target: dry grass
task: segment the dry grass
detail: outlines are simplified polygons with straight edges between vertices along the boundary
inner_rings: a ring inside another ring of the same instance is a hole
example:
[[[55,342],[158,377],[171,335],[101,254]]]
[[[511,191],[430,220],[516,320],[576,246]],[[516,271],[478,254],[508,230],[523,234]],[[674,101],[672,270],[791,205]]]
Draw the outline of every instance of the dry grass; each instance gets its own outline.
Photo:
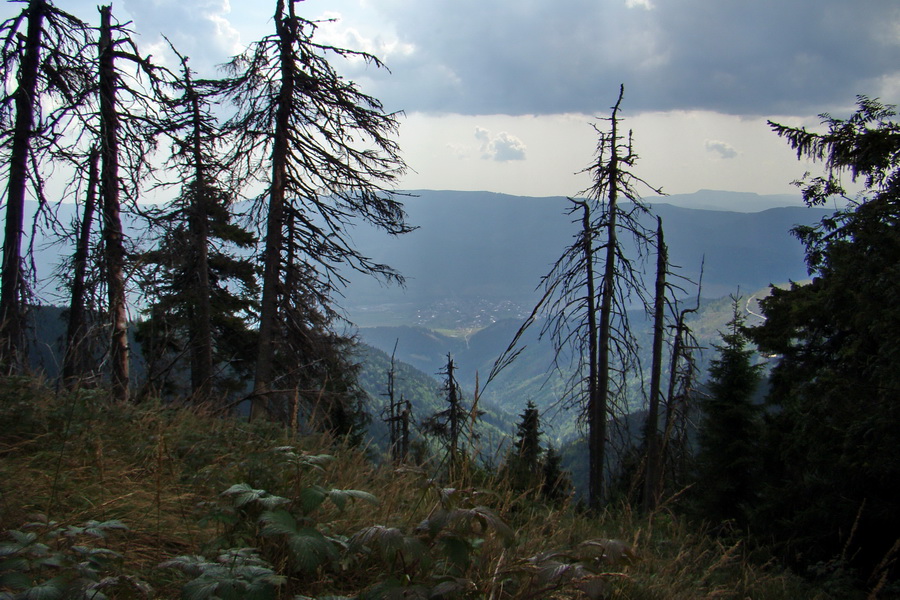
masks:
[[[314,515],[320,530],[349,539],[365,527],[379,525],[422,537],[415,527],[440,511],[439,487],[453,487],[466,506],[485,505],[516,533],[513,542],[484,524],[471,537],[473,559],[454,573],[469,585],[455,597],[490,598],[581,598],[602,588],[606,597],[629,599],[733,598],[826,600],[829,596],[810,590],[796,578],[771,567],[751,565],[739,543],[727,544],[696,531],[664,509],[647,519],[623,507],[612,508],[599,517],[581,514],[568,504],[548,506],[510,488],[495,475],[465,464],[454,481],[436,484],[422,468],[376,465],[363,454],[323,435],[291,440],[282,427],[212,417],[200,410],[172,409],[156,405],[115,406],[96,391],[59,396],[32,380],[0,380],[0,527],[4,531],[20,528],[40,513],[59,523],[76,525],[91,520],[121,519],[130,530],[102,542],[125,557],[121,570],[151,583],[158,598],[175,598],[185,577],[156,565],[175,556],[208,553],[221,545],[230,525],[204,519],[213,507],[228,504],[220,493],[237,482],[287,497],[308,486],[366,491],[378,497],[379,503],[350,502],[343,511],[326,502]],[[353,596],[390,575],[374,555],[360,558],[343,572],[320,569],[280,588],[285,598],[290,591],[311,596],[338,594]],[[541,578],[549,563],[576,559],[596,567],[591,574],[576,574],[554,587]],[[335,458],[320,471],[290,464],[274,448],[290,445],[300,454],[330,454]],[[602,545],[584,545],[586,540],[603,540]],[[598,562],[598,547],[607,557]]]

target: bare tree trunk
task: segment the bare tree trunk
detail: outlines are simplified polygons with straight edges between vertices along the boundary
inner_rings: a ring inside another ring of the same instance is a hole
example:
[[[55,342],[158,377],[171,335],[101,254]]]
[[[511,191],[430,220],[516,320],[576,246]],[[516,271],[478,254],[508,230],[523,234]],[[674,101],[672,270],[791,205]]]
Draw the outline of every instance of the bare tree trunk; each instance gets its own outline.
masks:
[[[281,273],[280,269],[285,208],[285,193],[287,170],[288,136],[296,70],[291,54],[295,36],[293,14],[293,2],[289,2],[289,16],[284,15],[284,0],[278,0],[275,18],[276,30],[279,37],[281,65],[281,86],[277,102],[276,125],[272,154],[272,169],[270,199],[266,227],[266,240],[263,258],[263,288],[260,309],[259,340],[253,398],[251,405],[250,420],[269,416],[268,395],[272,383],[278,313],[278,280]]]
[[[18,75],[17,89],[14,94],[16,116],[10,157],[2,272],[0,279],[0,364],[5,372],[10,372],[18,369],[23,338],[21,295],[23,285],[21,255],[21,246],[24,229],[24,211],[25,195],[28,177],[27,162],[33,133],[35,104],[39,101],[36,96],[43,21],[46,8],[45,0],[31,0],[28,10],[28,23],[24,54]]]
[[[200,100],[192,85],[189,71],[185,66],[185,81],[190,99],[194,133],[192,150],[194,167],[195,190],[190,211],[189,224],[195,262],[196,285],[195,298],[196,313],[190,323],[192,392],[195,399],[206,400],[209,394],[213,373],[211,298],[211,288],[209,278],[208,244],[209,240],[209,214],[210,202],[202,149],[202,120]]]
[[[120,211],[118,166],[119,153],[116,96],[118,77],[115,68],[115,48],[112,40],[111,25],[111,6],[102,6],[99,48],[100,74],[99,88],[102,159],[101,185],[103,220],[103,233],[107,274],[108,299],[111,327],[110,361],[112,394],[115,399],[123,402],[128,400],[129,372],[129,351],[127,333],[127,317],[125,293],[125,253]]]
[[[688,342],[688,338],[691,334],[686,322],[686,316],[699,310],[702,281],[698,286],[697,301],[694,308],[681,310],[677,315],[670,368],[670,374],[666,396],[664,426],[662,439],[661,458],[667,464],[671,463],[670,456],[672,452],[669,445],[677,431],[679,444],[678,454],[681,459],[678,466],[683,465],[686,453],[684,446],[686,442],[687,399],[691,385],[682,383],[683,389],[678,394],[680,362],[683,357],[687,361],[688,379],[693,374],[693,367],[690,356],[692,345]],[[675,476],[684,469],[678,469],[673,463],[672,468]],[[703,270],[701,265],[701,280]]]
[[[397,345],[399,341],[397,339],[391,357],[390,368],[387,374],[387,390],[386,395],[388,399],[388,416],[387,420],[389,425],[390,454],[393,462],[399,462],[401,453],[400,441],[401,421],[400,407],[402,400],[398,403],[395,397],[396,353]]]
[[[656,507],[659,497],[661,459],[658,427],[662,369],[662,348],[665,329],[665,311],[666,275],[668,266],[667,249],[665,244],[661,218],[657,217],[658,224],[657,233],[657,269],[655,289],[652,359],[649,403],[644,435],[646,452],[645,474],[642,503],[644,511],[651,511]]]
[[[589,448],[589,465],[595,465],[594,461],[599,460],[602,465],[602,446],[598,446],[598,441],[601,445],[605,436],[605,414],[603,420],[603,430],[598,431],[595,439],[595,407],[599,406],[600,400],[598,385],[598,329],[596,309],[596,293],[594,277],[594,265],[593,234],[591,223],[590,208],[588,202],[582,202],[582,230],[586,276],[586,294],[588,326],[588,405],[590,429]],[[590,474],[590,498],[599,497],[602,492],[602,480],[597,481],[592,467]]]
[[[606,225],[606,247],[604,271],[601,283],[601,302],[600,309],[598,363],[598,386],[597,401],[589,407],[589,443],[590,461],[589,506],[594,509],[599,509],[603,501],[605,457],[610,379],[611,333],[610,329],[615,288],[618,240],[617,236],[619,171],[617,142],[618,138],[618,112],[623,93],[621,89],[611,117],[610,144],[610,155],[606,169],[608,196],[608,217]]]
[[[99,175],[99,152],[96,146],[90,149],[87,189],[84,209],[78,233],[77,245],[73,258],[73,274],[62,377],[65,385],[70,386],[74,384],[85,375],[87,361],[85,340],[87,333],[87,324],[85,292],[85,284],[91,232],[94,216]]]
[[[410,446],[410,432],[411,410],[411,402],[405,401],[401,394],[401,406],[403,407],[400,413],[400,460],[405,462],[408,459]]]
[[[454,374],[455,366],[449,353],[448,356],[447,370],[448,384],[449,421],[450,431],[450,463],[451,467],[456,464],[459,444],[459,438],[461,430],[458,389]]]

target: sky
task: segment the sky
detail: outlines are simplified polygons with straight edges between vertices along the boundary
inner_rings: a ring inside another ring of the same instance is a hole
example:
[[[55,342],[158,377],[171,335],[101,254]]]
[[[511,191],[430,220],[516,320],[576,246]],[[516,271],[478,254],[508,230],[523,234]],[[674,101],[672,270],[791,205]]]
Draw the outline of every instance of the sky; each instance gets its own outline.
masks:
[[[858,94],[900,104],[900,3],[896,0],[438,0],[301,0],[296,9],[305,19],[320,20],[316,40],[371,53],[382,59],[389,70],[335,58],[337,68],[391,111],[404,111],[398,140],[410,170],[399,185],[405,189],[482,190],[528,196],[576,195],[591,183],[582,170],[591,163],[598,138],[592,124],[602,125],[624,84],[621,115],[639,156],[634,173],[667,193],[681,194],[707,188],[778,195],[797,191],[790,183],[814,167],[797,161],[795,153],[769,129],[767,121],[817,128],[822,113],[848,117]],[[251,42],[273,32],[274,0],[115,0],[112,13],[121,21],[131,20],[140,50],[166,62],[165,34],[200,73],[207,75]],[[97,0],[56,0],[57,5],[87,21],[98,22]],[[3,17],[13,14],[21,4],[3,5]]]

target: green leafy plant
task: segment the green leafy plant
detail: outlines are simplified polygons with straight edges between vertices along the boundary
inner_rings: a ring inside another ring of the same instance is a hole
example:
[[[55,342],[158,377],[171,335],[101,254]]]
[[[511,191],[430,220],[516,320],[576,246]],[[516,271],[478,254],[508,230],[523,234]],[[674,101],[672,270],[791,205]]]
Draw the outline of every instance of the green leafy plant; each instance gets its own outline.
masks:
[[[512,529],[489,508],[478,503],[480,493],[475,490],[443,487],[433,480],[425,478],[422,483],[424,492],[435,497],[436,501],[426,518],[406,532],[396,527],[377,525],[364,528],[351,537],[350,546],[363,560],[367,558],[381,564],[390,575],[380,579],[366,589],[360,597],[367,599],[395,598],[447,598],[464,597],[476,591],[480,565],[486,540],[496,540],[504,547],[510,547],[515,537]]]
[[[285,583],[285,577],[276,574],[269,563],[259,556],[257,550],[252,548],[232,548],[221,553],[214,562],[202,556],[180,556],[162,563],[160,567],[177,569],[193,578],[182,587],[182,597],[186,600],[271,600],[277,597],[277,588]]]
[[[134,577],[116,573],[121,558],[120,554],[109,549],[92,546],[93,541],[105,539],[110,532],[128,530],[119,520],[100,522],[92,520],[78,526],[61,524],[41,518],[37,521],[25,524],[21,529],[7,531],[9,540],[0,544],[0,590],[0,600],[42,600],[75,599],[107,600],[107,592],[114,590],[122,597],[149,597],[152,591],[146,583]]]
[[[317,512],[328,501],[340,512],[344,511],[350,501],[362,501],[377,504],[375,496],[365,491],[328,488],[317,484],[295,485],[290,497],[280,496],[244,483],[231,486],[219,496],[226,502],[208,507],[207,521],[216,521],[226,527],[218,543],[238,541],[248,546],[252,544],[273,569],[270,574],[279,573],[280,582],[290,581],[285,577],[302,578],[326,567],[335,570],[345,569],[351,562],[347,537],[332,531],[329,521],[319,522]],[[251,584],[255,593],[263,594],[275,581],[257,568],[262,565],[250,563],[254,570],[248,572],[243,562],[228,565],[231,571],[223,572],[223,559],[221,555],[217,564],[200,557],[183,557],[164,565],[179,568],[196,576],[184,593],[191,598],[226,598],[223,593],[250,589]],[[320,471],[332,458],[326,455],[306,455],[298,453],[290,446],[276,449],[281,459],[297,469],[293,478],[297,482],[305,469]],[[222,593],[213,588],[218,577],[226,583]],[[252,581],[245,580],[247,575],[260,576]],[[214,595],[196,595],[194,589]],[[251,552],[250,548],[242,548],[242,552]]]

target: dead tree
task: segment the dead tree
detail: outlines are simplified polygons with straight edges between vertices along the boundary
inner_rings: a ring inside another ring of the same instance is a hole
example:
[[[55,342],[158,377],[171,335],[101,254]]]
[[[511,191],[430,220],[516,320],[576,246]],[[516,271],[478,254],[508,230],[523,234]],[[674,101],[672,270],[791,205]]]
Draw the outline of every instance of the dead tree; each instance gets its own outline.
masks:
[[[589,505],[596,510],[603,503],[608,419],[614,415],[612,403],[625,401],[627,373],[639,367],[636,343],[632,335],[627,313],[629,300],[648,306],[639,262],[653,242],[653,233],[641,224],[641,218],[650,214],[649,208],[642,202],[636,188],[641,185],[658,194],[663,193],[629,172],[637,158],[632,148],[630,131],[626,137],[620,130],[620,110],[624,89],[620,87],[618,98],[608,119],[608,130],[595,126],[599,138],[595,160],[586,170],[594,182],[578,199],[570,199],[570,214],[580,212],[580,228],[575,242],[566,249],[542,281],[543,294],[507,349],[494,364],[488,383],[522,351],[519,342],[524,332],[542,317],[541,336],[550,338],[555,350],[554,367],[569,374],[565,397],[584,412],[588,426],[589,464]],[[639,256],[628,257],[620,233],[633,238]]]
[[[456,378],[456,365],[448,352],[446,365],[439,374],[444,376],[443,391],[445,395],[447,407],[431,416],[422,423],[422,430],[438,438],[445,447],[447,466],[452,476],[462,457],[461,442],[466,441],[466,430],[468,426],[468,441],[473,441],[476,437],[474,430],[475,421],[484,413],[477,408],[477,395],[470,411],[466,409],[463,402],[462,390]]]
[[[695,393],[695,386],[699,373],[694,354],[700,347],[687,322],[688,315],[692,314],[699,310],[702,285],[702,265],[701,267],[701,279],[698,283],[696,301],[693,307],[678,310],[676,305],[674,330],[669,369],[669,378],[665,400],[665,412],[660,453],[662,464],[658,476],[657,489],[661,489],[666,480],[677,487],[686,475],[688,455],[688,428],[692,398]]]
[[[385,413],[384,420],[388,423],[389,431],[389,447],[392,460],[399,463],[407,457],[402,448],[409,443],[404,438],[404,431],[408,432],[408,412],[404,408],[407,403],[400,394],[399,400],[396,395],[396,352],[398,340],[395,344],[390,360],[390,367],[387,373],[387,390],[383,395],[387,398],[388,402]]]
[[[91,233],[97,204],[97,193],[99,185],[99,150],[94,146],[89,150],[88,163],[88,177],[81,220],[76,224],[75,249],[71,264],[72,272],[69,311],[65,343],[62,378],[65,385],[71,385],[85,377],[89,369],[89,357],[91,353],[87,344],[89,321],[86,306],[88,261],[90,254]]]
[[[112,36],[111,6],[101,6],[100,10],[101,18],[99,47],[99,107],[101,122],[101,187],[103,226],[109,314],[111,327],[110,340],[111,383],[113,396],[120,401],[127,401],[129,382],[129,351],[127,329],[126,285],[125,266],[126,254],[122,230],[119,170],[119,121],[117,105],[118,74],[115,67],[116,51]]]
[[[126,203],[135,205],[143,185],[151,170],[149,156],[155,146],[158,131],[160,88],[164,83],[164,74],[147,58],[141,57],[126,27],[113,21],[111,6],[100,6],[99,11],[101,20],[97,50],[97,113],[83,115],[87,128],[93,127],[94,117],[99,121],[98,133],[100,150],[100,204],[104,276],[107,293],[107,309],[109,317],[109,358],[112,396],[120,401],[128,400],[130,372],[127,301],[126,297],[128,241],[123,230],[122,211]],[[119,66],[121,60],[135,68],[127,72]]]
[[[645,456],[642,507],[646,512],[656,507],[659,495],[661,460],[661,447],[659,433],[659,412],[661,397],[661,389],[666,300],[667,293],[666,276],[669,268],[667,249],[665,242],[661,218],[657,217],[656,245],[657,257],[655,291],[653,309],[653,339],[650,390],[648,396],[648,411],[644,431],[644,440]]]
[[[372,55],[318,43],[313,39],[317,24],[296,15],[296,1],[276,0],[274,20],[275,32],[254,43],[226,66],[231,77],[226,93],[239,109],[228,125],[236,133],[233,154],[245,162],[234,174],[263,180],[266,188],[257,201],[257,215],[266,242],[260,258],[262,273],[262,294],[259,317],[259,337],[251,417],[269,417],[269,400],[294,387],[286,379],[276,387],[278,356],[284,357],[283,364],[312,364],[314,356],[288,356],[287,329],[289,319],[302,318],[302,314],[291,315],[290,299],[298,296],[290,285],[305,286],[301,294],[311,305],[306,312],[333,316],[333,295],[346,281],[337,267],[352,268],[395,282],[403,279],[387,265],[376,263],[354,248],[344,228],[353,221],[364,221],[393,235],[410,231],[400,202],[386,189],[406,167],[392,138],[397,128],[396,114],[386,113],[381,104],[338,75],[329,61],[330,56],[360,58],[379,67],[381,63]],[[301,269],[303,277],[289,275],[292,268]]]
[[[0,78],[5,82],[15,82],[14,91],[3,95],[0,105],[0,141],[4,162],[8,164],[5,227],[0,285],[0,366],[7,372],[17,370],[22,361],[24,306],[28,291],[23,262],[22,241],[24,234],[25,198],[29,188],[42,207],[47,205],[39,166],[62,149],[64,129],[73,112],[82,103],[87,80],[84,53],[90,39],[89,29],[84,23],[45,0],[29,0],[26,7],[16,16],[0,25]],[[25,32],[20,31],[24,22]]]

